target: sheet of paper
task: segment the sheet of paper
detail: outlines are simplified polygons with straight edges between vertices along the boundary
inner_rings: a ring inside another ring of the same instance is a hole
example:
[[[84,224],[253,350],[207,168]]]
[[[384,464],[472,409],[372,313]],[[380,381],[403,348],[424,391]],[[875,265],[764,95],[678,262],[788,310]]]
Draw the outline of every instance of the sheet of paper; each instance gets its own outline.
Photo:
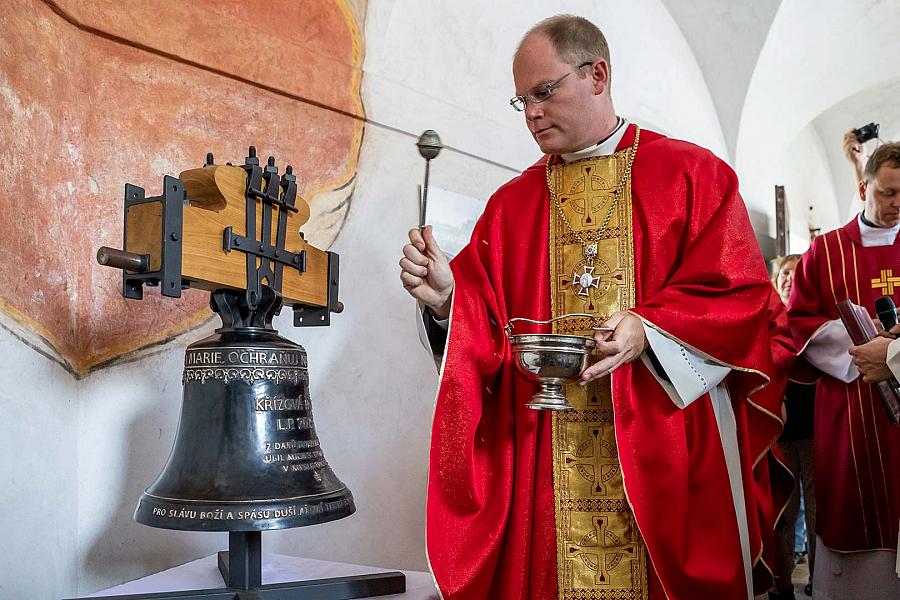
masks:
[[[427,205],[426,223],[433,226],[435,238],[445,254],[451,257],[456,255],[468,242],[475,224],[485,207],[486,200],[472,197],[433,186],[429,186]]]

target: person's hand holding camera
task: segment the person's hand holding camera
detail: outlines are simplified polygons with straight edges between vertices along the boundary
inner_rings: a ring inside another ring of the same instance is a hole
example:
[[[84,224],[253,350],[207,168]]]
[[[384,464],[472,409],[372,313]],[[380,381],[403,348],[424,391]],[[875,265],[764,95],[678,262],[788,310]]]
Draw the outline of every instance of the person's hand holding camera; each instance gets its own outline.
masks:
[[[846,157],[853,166],[857,185],[862,180],[865,166],[868,156],[864,143],[860,142],[858,138],[856,129],[851,129],[843,136],[843,149]]]

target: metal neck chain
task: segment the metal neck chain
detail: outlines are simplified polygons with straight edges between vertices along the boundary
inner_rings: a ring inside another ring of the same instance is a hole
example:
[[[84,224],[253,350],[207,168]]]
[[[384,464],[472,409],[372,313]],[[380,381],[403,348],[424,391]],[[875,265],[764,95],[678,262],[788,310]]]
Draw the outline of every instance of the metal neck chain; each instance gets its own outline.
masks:
[[[624,173],[618,185],[613,194],[613,199],[602,223],[596,230],[592,240],[586,240],[578,231],[573,228],[559,202],[556,187],[553,183],[551,165],[553,157],[548,157],[546,168],[546,181],[551,199],[564,223],[576,238],[583,245],[583,253],[591,265],[597,253],[597,243],[608,224],[627,183],[631,173],[633,162],[637,152],[640,135],[640,128],[635,124],[635,137]],[[586,211],[590,211],[589,202],[586,200]]]

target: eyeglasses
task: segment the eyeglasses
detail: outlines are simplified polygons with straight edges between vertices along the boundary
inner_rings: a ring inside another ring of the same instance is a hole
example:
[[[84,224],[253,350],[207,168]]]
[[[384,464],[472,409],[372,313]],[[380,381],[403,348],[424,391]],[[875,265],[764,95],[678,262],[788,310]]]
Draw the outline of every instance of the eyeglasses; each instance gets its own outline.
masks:
[[[573,71],[568,72],[558,79],[538,87],[529,92],[524,95],[517,95],[510,99],[509,104],[517,111],[524,111],[528,103],[532,103],[536,104],[541,103],[549,99],[564,79],[577,70],[587,66],[592,65],[594,61],[586,61],[574,67]]]

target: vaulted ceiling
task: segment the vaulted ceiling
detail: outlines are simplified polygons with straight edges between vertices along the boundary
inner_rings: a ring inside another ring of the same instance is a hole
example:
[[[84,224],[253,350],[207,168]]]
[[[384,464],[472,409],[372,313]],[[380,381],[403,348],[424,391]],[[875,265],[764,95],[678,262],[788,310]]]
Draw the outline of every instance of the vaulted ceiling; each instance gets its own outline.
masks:
[[[749,204],[761,207],[770,200],[771,174],[800,134],[810,129],[820,139],[831,174],[838,206],[831,209],[843,218],[852,210],[853,186],[849,166],[841,151],[841,139],[845,131],[873,121],[881,124],[881,139],[895,141],[900,133],[900,64],[895,60],[900,53],[900,0],[757,0],[753,2],[710,0],[660,0],[681,30],[700,67],[714,103],[732,164],[738,169]]]
[[[752,2],[709,0],[661,0],[682,31],[703,73],[718,114],[730,156],[734,157],[744,100],[761,50],[765,42],[771,25],[782,0],[756,0]]]

